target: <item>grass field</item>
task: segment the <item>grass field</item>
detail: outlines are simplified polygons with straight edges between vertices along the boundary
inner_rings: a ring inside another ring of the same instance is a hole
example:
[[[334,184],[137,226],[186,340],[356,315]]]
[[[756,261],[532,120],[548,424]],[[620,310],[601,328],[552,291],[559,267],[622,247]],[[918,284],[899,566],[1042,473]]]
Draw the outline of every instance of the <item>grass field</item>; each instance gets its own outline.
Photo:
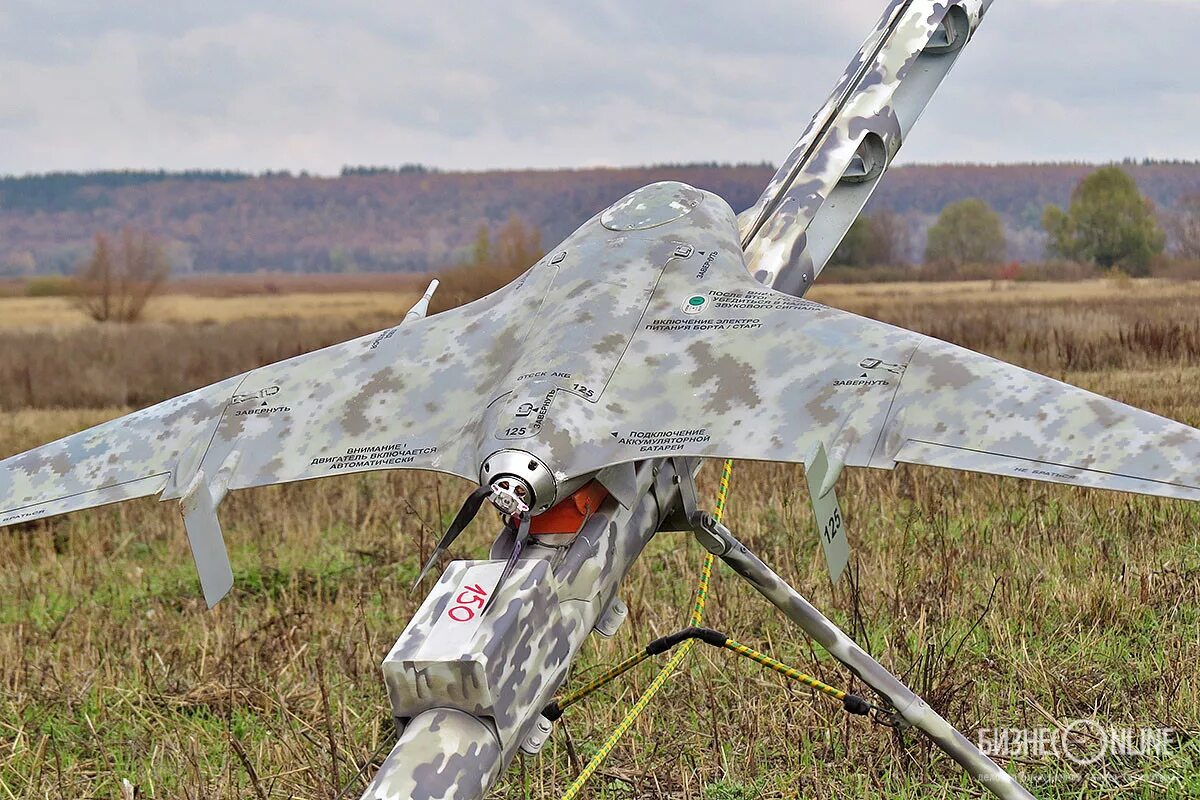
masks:
[[[234,594],[210,614],[203,607],[185,537],[173,508],[145,500],[0,531],[0,797],[119,797],[126,779],[141,798],[333,798],[383,740],[390,722],[377,666],[421,599],[406,588],[469,486],[426,474],[376,473],[238,493],[221,507],[236,574]],[[727,519],[734,532],[973,739],[993,729],[1052,729],[1085,718],[1106,727],[1172,729],[1167,751],[1140,758],[1110,753],[1086,766],[1029,753],[1007,763],[1040,798],[1200,798],[1200,506],[905,466],[893,472],[850,470],[839,488],[854,551],[851,579],[833,588],[824,569],[799,468],[738,463]],[[979,796],[979,791],[923,740],[844,715],[838,705],[725,652],[697,648],[607,762],[587,795],[594,798],[954,798]],[[245,300],[237,312],[204,311],[214,299],[181,298],[195,308],[119,330],[63,324],[59,314],[9,326],[22,297],[0,301],[0,457],[254,365],[394,323],[410,298],[325,295],[314,303],[284,295]],[[1194,425],[1200,418],[1200,285],[1097,282],[1066,285],[953,284],[825,287],[812,297],[959,342]],[[684,623],[702,551],[682,536],[667,533],[653,542],[624,585],[631,616],[615,639],[587,644],[571,678],[576,682]],[[496,797],[555,799],[655,673],[645,665],[565,715],[540,758],[515,761]],[[708,624],[839,687],[863,688],[727,571],[717,571]],[[495,522],[476,522],[453,553],[460,558],[485,556]],[[704,471],[702,493],[712,498],[716,464]]]

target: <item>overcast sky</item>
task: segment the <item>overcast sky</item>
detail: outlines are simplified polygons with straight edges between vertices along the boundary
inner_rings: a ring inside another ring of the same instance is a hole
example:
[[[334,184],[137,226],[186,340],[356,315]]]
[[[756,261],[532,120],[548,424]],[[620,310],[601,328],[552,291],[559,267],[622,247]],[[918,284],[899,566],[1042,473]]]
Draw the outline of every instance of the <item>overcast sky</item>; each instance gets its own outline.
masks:
[[[113,168],[287,169],[335,174],[343,164],[395,165],[412,161],[450,169],[644,164],[669,161],[779,161],[877,20],[885,0],[604,0],[600,2],[457,0],[391,2],[291,0],[286,2],[118,0],[89,3],[54,0],[5,0],[0,6],[0,173]],[[1200,150],[1200,0],[997,0],[975,39],[901,153],[904,161],[1110,160],[1128,156],[1197,159]]]

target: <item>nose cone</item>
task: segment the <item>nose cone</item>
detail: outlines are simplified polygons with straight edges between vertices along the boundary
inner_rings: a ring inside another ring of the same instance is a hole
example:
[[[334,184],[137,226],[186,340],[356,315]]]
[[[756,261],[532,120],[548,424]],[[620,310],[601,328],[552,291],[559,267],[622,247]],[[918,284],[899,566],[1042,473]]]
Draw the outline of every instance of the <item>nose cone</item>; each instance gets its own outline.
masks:
[[[632,192],[604,211],[601,216],[601,224],[609,230],[618,231],[642,230],[660,226],[681,218],[689,213],[704,200],[704,193],[686,184],[672,181],[666,181],[648,185]]]

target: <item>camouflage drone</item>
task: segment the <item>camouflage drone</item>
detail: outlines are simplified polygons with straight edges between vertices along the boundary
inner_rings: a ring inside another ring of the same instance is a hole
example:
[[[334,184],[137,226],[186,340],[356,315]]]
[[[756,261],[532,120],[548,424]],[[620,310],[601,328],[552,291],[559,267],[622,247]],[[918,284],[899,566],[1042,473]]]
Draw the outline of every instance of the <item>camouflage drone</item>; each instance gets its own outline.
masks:
[[[488,560],[452,562],[382,664],[399,739],[366,792],[368,798],[476,798],[484,794],[519,750],[535,751],[549,730],[548,707],[590,631],[611,634],[624,616],[617,588],[649,539],[661,530],[689,530],[872,689],[903,723],[920,729],[999,798],[1028,798],[1029,793],[823,616],[714,519],[696,510],[693,477],[703,457],[804,462],[824,543],[836,579],[847,551],[833,488],[843,466],[885,468],[912,463],[1193,500],[1200,499],[1200,431],[937,340],[802,299],[861,210],[926,104],[972,37],[991,0],[895,0],[755,205],[738,215],[717,195],[679,183],[657,183],[634,191],[588,221],[515,282],[469,305],[426,318],[430,289],[400,326],[256,369],[0,462],[0,526],[149,495],[179,502],[206,601],[215,605],[234,580],[215,511],[227,491],[370,470],[440,470],[478,483],[434,555],[434,560],[486,502],[507,520]]]

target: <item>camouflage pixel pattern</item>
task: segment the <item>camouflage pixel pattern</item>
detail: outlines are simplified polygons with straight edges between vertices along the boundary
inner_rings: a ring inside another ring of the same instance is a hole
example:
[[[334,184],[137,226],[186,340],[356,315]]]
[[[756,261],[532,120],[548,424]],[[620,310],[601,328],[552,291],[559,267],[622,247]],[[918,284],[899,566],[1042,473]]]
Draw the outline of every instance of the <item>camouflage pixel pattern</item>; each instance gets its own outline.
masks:
[[[383,662],[383,673],[395,719],[409,719],[427,710],[449,705],[490,721],[502,746],[517,740],[528,720],[531,702],[538,711],[565,677],[574,630],[588,631],[592,627],[579,619],[580,604],[566,604],[559,595],[560,587],[548,559],[555,552],[549,548],[537,548],[541,557],[523,558],[504,585],[496,585],[504,561],[453,561]],[[480,611],[493,591],[501,594],[485,615]]]
[[[439,708],[422,713],[410,721],[362,797],[381,800],[475,800],[483,795],[501,773],[501,754],[494,735],[485,722],[464,712],[451,708]]]
[[[532,546],[506,594],[530,591],[529,577],[548,563],[546,593],[518,613],[502,598],[479,631],[501,634],[480,677],[489,684],[482,694],[448,658],[404,661],[429,620],[415,621],[390,658],[389,691],[406,731],[365,796],[425,800],[480,797],[506,766],[676,494],[664,456],[695,455],[801,461],[820,440],[835,461],[884,468],[911,462],[1195,499],[1200,496],[1200,437],[1195,430],[944,343],[776,292],[769,285],[802,295],[821,268],[811,226],[866,146],[877,140],[885,168],[924,104],[897,92],[901,83],[926,91],[919,76],[942,56],[929,46],[941,23],[960,14],[972,32],[991,1],[897,0],[756,206],[738,221],[723,200],[680,183],[656,184],[633,193],[584,225],[513,284],[474,304],[246,373],[0,463],[0,526],[151,493],[177,500],[198,476],[219,476],[233,489],[375,469],[434,469],[478,480],[481,461],[498,449],[521,448],[552,466],[561,487],[609,465],[637,461],[636,503],[607,503],[569,547]],[[902,709],[944,746],[954,738],[917,701]],[[853,665],[861,654],[845,636],[829,645],[834,655]],[[866,158],[859,201],[879,179]],[[763,593],[785,605],[790,597],[778,586]],[[465,642],[467,660],[478,653],[477,639]],[[498,722],[484,712],[504,708]]]
[[[162,499],[178,498],[197,473],[224,476],[230,490],[373,469],[429,468],[479,480],[481,463],[496,451],[511,449],[531,454],[549,466],[562,487],[612,465],[668,455],[802,462],[820,441],[844,465],[892,468],[899,461],[1200,500],[1200,434],[1196,430],[949,344],[768,289],[749,276],[742,257],[734,213],[721,198],[678,183],[660,183],[638,190],[586,224],[512,285],[468,306],[260,369],[0,462],[0,525],[162,490]]]
[[[897,462],[929,464],[1048,481],[1200,500],[1200,431],[932,338],[773,291],[756,283],[744,269],[733,211],[715,195],[706,194],[690,213],[643,232],[622,234],[604,250],[625,250],[637,263],[652,264],[652,293],[616,267],[608,275],[635,289],[642,311],[632,331],[597,327],[586,312],[569,324],[587,342],[610,337],[622,347],[618,358],[591,370],[593,383],[583,387],[571,356],[552,345],[527,363],[529,377],[518,376],[516,395],[538,410],[538,423],[519,435],[496,436],[523,424],[504,406],[479,451],[480,458],[503,447],[523,449],[550,466],[562,483],[618,463],[665,455],[803,462],[820,442],[834,459],[850,466],[894,467]],[[681,197],[687,190],[659,184],[634,193]],[[562,322],[550,312],[545,342]],[[591,234],[600,239],[619,236],[598,225]]]
[[[625,350],[661,272],[673,256],[668,242],[608,230],[595,217],[514,283],[472,304],[255,370],[0,462],[0,526],[158,492],[162,499],[177,499],[199,470],[214,476],[230,463],[229,490],[377,469],[431,469],[477,480],[483,459],[534,427],[541,409],[521,417],[522,408],[554,388],[595,400]],[[639,203],[692,206],[701,194],[681,184],[664,184],[641,192]],[[631,207],[629,217],[613,217],[634,228],[642,211]]]
[[[754,205],[740,216],[742,238],[748,267],[757,280],[790,294],[803,295],[823,268],[825,260],[812,257],[816,244],[827,259],[877,184],[932,95],[987,12],[993,0],[891,0],[876,27],[839,80],[826,104],[820,109]],[[861,151],[868,155],[870,175],[854,199],[854,211],[832,230],[809,230],[819,212]],[[829,242],[810,241],[810,237],[827,238]]]
[[[490,771],[491,752],[498,752],[500,767],[506,767],[565,678],[570,665],[605,610],[615,601],[620,583],[679,496],[673,462],[641,462],[635,472],[637,502],[627,509],[609,498],[568,546],[550,547],[535,542],[524,554],[520,571],[500,590],[503,594],[468,637],[446,636],[445,611],[457,600],[462,578],[472,566],[493,565],[498,568],[503,562],[453,562],[382,665],[395,717],[405,726],[404,734],[363,796],[364,800],[478,798],[484,791],[463,793],[459,783],[446,780],[449,770],[461,771],[461,785],[477,787],[482,776],[485,790],[500,773]],[[411,733],[414,724],[449,709],[480,721],[480,725],[452,727],[453,738],[444,734],[433,743]],[[473,753],[488,753],[481,766],[464,757]],[[550,586],[554,597],[535,599],[532,593],[544,593]],[[431,769],[439,780],[424,782]]]
[[[182,461],[199,446],[244,377],[236,376],[0,462],[0,526],[158,493],[165,489]]]

